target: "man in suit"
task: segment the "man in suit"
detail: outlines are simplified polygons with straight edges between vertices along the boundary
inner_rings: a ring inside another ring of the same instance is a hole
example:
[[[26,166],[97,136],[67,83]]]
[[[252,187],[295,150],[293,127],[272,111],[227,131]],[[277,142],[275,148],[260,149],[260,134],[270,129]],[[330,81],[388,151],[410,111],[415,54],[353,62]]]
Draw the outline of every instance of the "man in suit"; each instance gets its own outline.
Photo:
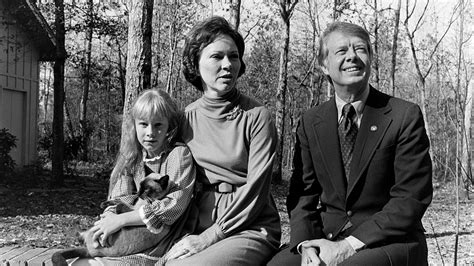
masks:
[[[291,232],[290,246],[276,255],[268,265],[276,265],[427,265],[427,246],[421,219],[432,198],[432,168],[429,152],[429,143],[420,109],[417,105],[382,93],[369,85],[370,65],[373,57],[369,35],[362,27],[350,23],[337,22],[330,24],[320,39],[319,62],[322,70],[335,90],[335,97],[328,101],[307,111],[303,116],[298,127],[294,163],[295,169],[291,179],[287,205],[290,218]]]

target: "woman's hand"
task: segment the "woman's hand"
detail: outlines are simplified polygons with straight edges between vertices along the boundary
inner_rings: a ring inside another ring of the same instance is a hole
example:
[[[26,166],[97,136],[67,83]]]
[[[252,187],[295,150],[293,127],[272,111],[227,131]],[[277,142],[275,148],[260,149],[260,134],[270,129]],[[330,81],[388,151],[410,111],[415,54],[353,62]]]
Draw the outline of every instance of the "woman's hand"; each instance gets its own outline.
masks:
[[[166,260],[178,259],[182,259],[198,253],[206,248],[212,244],[207,242],[205,238],[204,238],[199,235],[190,235],[183,238],[170,249],[166,256]]]
[[[97,241],[104,247],[109,246],[107,242],[107,238],[114,233],[120,230],[123,226],[122,218],[121,220],[119,215],[110,212],[105,215],[101,215],[101,219],[95,222],[94,225],[91,229],[93,233],[92,239],[94,242]]]

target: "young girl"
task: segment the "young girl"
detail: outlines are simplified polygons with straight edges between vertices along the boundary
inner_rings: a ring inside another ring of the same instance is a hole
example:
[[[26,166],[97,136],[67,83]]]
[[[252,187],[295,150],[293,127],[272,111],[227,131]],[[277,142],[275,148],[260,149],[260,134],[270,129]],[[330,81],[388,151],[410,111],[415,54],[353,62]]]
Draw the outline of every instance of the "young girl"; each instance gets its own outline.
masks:
[[[93,233],[93,239],[106,246],[108,237],[122,228],[129,226],[145,226],[150,232],[159,233],[158,243],[154,243],[140,254],[117,258],[93,258],[97,261],[110,260],[130,264],[143,264],[151,257],[158,257],[163,255],[174,241],[186,234],[183,230],[184,224],[188,217],[189,210],[188,205],[192,197],[195,179],[195,170],[191,153],[185,145],[176,142],[179,120],[181,114],[169,95],[163,91],[154,89],[145,91],[137,98],[125,122],[125,128],[121,143],[120,150],[116,163],[111,175],[108,200],[119,200],[132,207],[137,201],[137,192],[140,188],[140,183],[147,176],[154,173],[169,176],[168,194],[162,200],[155,200],[129,212],[116,214],[114,206],[107,208],[91,229]]]

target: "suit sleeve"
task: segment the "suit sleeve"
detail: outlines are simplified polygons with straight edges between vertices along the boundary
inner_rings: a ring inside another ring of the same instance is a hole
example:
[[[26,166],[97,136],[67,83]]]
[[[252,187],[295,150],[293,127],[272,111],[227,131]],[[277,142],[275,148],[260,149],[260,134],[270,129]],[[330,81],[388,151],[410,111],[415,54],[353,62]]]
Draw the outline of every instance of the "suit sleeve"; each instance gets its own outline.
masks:
[[[312,239],[316,239],[324,237],[320,212],[317,208],[322,189],[316,177],[310,152],[303,116],[298,126],[296,139],[294,159],[294,171],[290,181],[290,187],[287,199],[287,207],[290,220],[291,233],[290,240],[290,249],[295,253],[298,244],[305,240]]]
[[[394,184],[389,191],[390,198],[383,208],[355,229],[351,234],[369,246],[390,238],[404,236],[407,232],[411,232],[422,229],[421,219],[432,199],[432,166],[429,151],[429,141],[425,130],[423,118],[420,108],[416,105],[412,105],[405,109],[401,126],[396,144],[393,167],[394,175]]]

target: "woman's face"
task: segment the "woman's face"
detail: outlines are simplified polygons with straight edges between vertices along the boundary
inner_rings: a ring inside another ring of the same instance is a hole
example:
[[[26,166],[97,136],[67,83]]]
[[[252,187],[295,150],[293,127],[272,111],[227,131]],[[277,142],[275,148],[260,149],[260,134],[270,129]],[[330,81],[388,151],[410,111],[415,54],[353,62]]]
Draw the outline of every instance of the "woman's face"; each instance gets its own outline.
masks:
[[[213,42],[208,45],[201,51],[201,55],[199,61],[199,72],[205,94],[210,97],[218,97],[232,90],[236,83],[241,65],[239,55],[238,49],[232,38],[226,35],[220,35]]]

